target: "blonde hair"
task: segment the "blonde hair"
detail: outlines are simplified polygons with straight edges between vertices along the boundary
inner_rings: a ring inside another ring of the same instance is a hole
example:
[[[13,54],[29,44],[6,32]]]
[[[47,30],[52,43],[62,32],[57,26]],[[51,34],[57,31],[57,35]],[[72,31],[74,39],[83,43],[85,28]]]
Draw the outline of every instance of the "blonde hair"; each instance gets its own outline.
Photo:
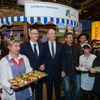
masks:
[[[20,43],[21,45],[21,42],[17,39],[11,39],[7,41],[7,46],[11,46],[15,43]]]

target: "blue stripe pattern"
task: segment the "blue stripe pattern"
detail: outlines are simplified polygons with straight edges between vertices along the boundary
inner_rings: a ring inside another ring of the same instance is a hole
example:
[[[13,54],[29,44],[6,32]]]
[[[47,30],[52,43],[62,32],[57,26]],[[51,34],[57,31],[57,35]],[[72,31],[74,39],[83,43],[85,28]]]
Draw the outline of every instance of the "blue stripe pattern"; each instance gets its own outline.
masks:
[[[52,16],[50,19],[50,22],[54,23],[52,22],[54,22],[54,18]]]
[[[62,21],[63,25],[65,22],[65,20],[63,18]]]
[[[78,21],[77,23],[77,28],[78,26]]]
[[[71,19],[71,25],[73,25],[73,21]]]
[[[41,17],[37,17],[37,21],[41,22]]]
[[[27,17],[23,16],[25,17],[23,17],[24,21],[27,21]]]
[[[22,21],[27,22],[29,17],[30,21],[29,19],[30,24],[33,24],[37,21],[41,22],[44,24],[47,24],[48,22],[48,17],[43,17],[44,21],[43,19],[43,22],[42,21],[41,18],[42,17],[36,17],[36,19],[35,21],[34,17],[18,16],[17,17],[17,21],[20,22]],[[63,23],[63,24],[67,25],[72,24],[70,25],[74,25],[74,28],[76,26],[77,28],[80,24],[78,22],[71,20],[71,21],[68,19],[67,19],[62,18],[60,22],[60,18],[49,17],[51,18],[49,19],[50,21],[51,22],[55,24]],[[0,25],[5,24],[9,25],[13,22],[15,22],[15,21],[14,17],[11,17],[11,21],[10,19],[9,21],[10,17],[6,17],[8,18],[1,18],[0,21],[1,19],[1,24]],[[5,19],[5,23],[4,20],[4,19]],[[65,22],[66,19],[66,23]],[[56,22],[57,23],[55,23],[55,22]]]
[[[56,18],[56,24],[59,24],[59,18]]]
[[[17,16],[17,21],[20,22],[20,16]]]
[[[9,27],[10,23],[8,19],[8,18],[7,16],[6,21],[6,22]]]
[[[44,24],[47,24],[47,17],[44,17]]]
[[[67,18],[67,26],[69,24],[69,20]]]
[[[30,24],[34,24],[34,17],[30,17]]]
[[[11,17],[11,22],[14,22],[14,17]]]
[[[74,26],[76,26],[76,21],[74,21]]]

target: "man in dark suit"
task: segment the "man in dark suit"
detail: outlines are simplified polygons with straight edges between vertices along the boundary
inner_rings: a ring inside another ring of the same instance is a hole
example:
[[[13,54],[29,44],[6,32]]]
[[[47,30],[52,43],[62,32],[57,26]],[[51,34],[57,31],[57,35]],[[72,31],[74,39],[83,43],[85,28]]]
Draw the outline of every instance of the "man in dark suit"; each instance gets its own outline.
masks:
[[[33,69],[34,70],[38,70],[43,71],[44,70],[43,59],[43,48],[42,44],[41,44],[37,42],[39,38],[39,33],[37,29],[35,28],[31,28],[29,32],[30,41],[22,44],[21,46],[21,50],[20,53],[26,55],[28,58],[30,62],[31,66]],[[42,100],[42,94],[43,96],[42,92],[42,89],[43,85],[42,87],[42,82],[38,82],[36,88],[35,87],[36,100]],[[33,90],[33,87],[32,88]]]
[[[56,31],[53,29],[49,29],[47,34],[48,40],[45,44],[44,42],[44,54],[45,70],[48,75],[47,80],[46,84],[47,82],[47,100],[52,100],[53,86],[54,83],[55,92],[56,100],[60,100],[60,81],[61,71],[63,67],[64,62],[63,64],[64,59],[63,61],[64,57],[63,50],[63,46],[62,44],[55,41],[56,39]]]

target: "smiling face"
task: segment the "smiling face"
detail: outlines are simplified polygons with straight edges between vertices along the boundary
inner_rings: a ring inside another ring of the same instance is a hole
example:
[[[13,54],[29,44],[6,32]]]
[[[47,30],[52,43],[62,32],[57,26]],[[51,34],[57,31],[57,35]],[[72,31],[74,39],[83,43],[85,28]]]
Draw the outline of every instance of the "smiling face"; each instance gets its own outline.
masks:
[[[84,50],[84,54],[90,54],[91,50],[89,48],[85,48]]]
[[[85,55],[86,55],[90,54],[91,50],[91,46],[88,44],[87,44],[83,46],[83,50]]]
[[[53,29],[49,29],[49,30],[47,34],[48,40],[52,42],[56,40],[56,31]]]
[[[18,55],[20,51],[20,43],[19,42],[15,42],[13,45],[9,45],[8,47],[11,54],[16,55]]]
[[[85,35],[81,36],[79,40],[82,44],[85,43],[86,43],[87,39]]]
[[[65,40],[67,44],[71,45],[73,42],[73,35],[67,35],[67,37],[65,37]]]
[[[34,42],[37,42],[39,38],[39,33],[37,29],[32,29],[29,33],[30,40]]]

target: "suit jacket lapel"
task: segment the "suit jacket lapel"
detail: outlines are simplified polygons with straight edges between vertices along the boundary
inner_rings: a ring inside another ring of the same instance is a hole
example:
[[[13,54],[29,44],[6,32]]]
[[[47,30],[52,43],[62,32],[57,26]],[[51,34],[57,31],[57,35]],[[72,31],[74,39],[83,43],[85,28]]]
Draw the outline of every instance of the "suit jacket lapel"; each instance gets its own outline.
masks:
[[[32,48],[30,43],[29,41],[28,47],[30,54],[32,54],[34,57],[35,59],[35,56]]]
[[[57,42],[56,43],[56,51],[55,58],[58,53],[59,47],[59,46]]]
[[[46,45],[49,56],[52,58],[49,47],[48,43],[47,41]]]
[[[40,43],[38,43],[39,49],[39,57],[40,57],[42,50],[41,52],[42,48]]]
[[[53,59],[55,58],[58,53],[59,47],[58,43],[56,41],[56,50],[55,55]],[[49,47],[48,42],[47,42],[46,46],[49,54],[51,57],[52,59],[52,55],[51,55]]]

